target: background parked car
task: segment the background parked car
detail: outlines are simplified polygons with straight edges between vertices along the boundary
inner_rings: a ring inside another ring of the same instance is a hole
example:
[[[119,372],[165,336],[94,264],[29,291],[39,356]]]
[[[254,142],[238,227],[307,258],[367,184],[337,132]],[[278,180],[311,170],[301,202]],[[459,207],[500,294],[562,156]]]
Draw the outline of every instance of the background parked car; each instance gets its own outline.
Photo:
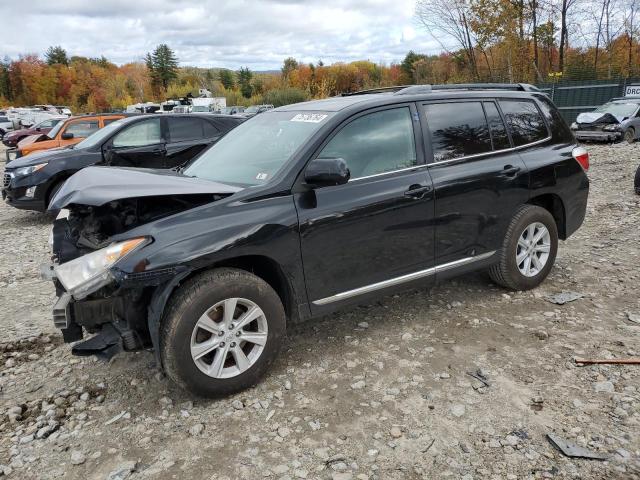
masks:
[[[253,105],[246,108],[243,113],[247,117],[251,117],[269,110],[273,109],[274,107],[273,105],[269,105],[265,104],[266,105]]]
[[[16,158],[26,156],[34,152],[77,144],[108,124],[125,117],[123,114],[101,114],[99,115],[88,115],[72,117],[63,122],[58,123],[47,135],[40,134],[27,137],[19,143]]]
[[[591,112],[581,113],[571,127],[577,140],[615,141],[624,140],[631,143],[640,138],[640,97],[624,97],[613,99]]]
[[[30,128],[25,128],[6,133],[2,139],[3,144],[8,147],[12,148],[16,147],[19,142],[25,138],[32,135],[46,135],[60,122],[66,119],[66,116],[61,115],[61,116],[51,118],[43,121]]]
[[[73,149],[59,149],[37,153],[11,161],[5,169],[2,196],[13,207],[31,210],[45,211],[50,201],[66,179],[78,171],[91,165],[137,167],[167,169],[178,167],[187,163],[209,146],[216,142],[230,130],[244,121],[243,117],[206,114],[153,114],[124,118],[113,122],[76,145]]]
[[[10,131],[13,131],[14,126],[12,121],[5,115],[1,115],[3,116],[0,116],[0,137],[2,137],[3,138],[6,133]]]
[[[246,109],[242,106],[228,106],[230,107],[226,107],[221,110],[222,114],[229,115],[235,115],[241,113],[243,113]]]

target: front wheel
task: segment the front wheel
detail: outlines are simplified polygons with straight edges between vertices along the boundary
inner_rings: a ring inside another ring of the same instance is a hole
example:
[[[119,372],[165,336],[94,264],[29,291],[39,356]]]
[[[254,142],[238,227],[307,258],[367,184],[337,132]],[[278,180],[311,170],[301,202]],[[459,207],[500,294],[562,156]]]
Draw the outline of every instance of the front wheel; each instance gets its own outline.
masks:
[[[276,357],[284,337],[286,321],[283,305],[277,293],[262,279],[246,271],[228,268],[220,268],[203,273],[191,279],[173,295],[168,305],[162,322],[160,343],[161,357],[168,376],[186,390],[204,397],[220,397],[248,388],[260,380]]]
[[[634,180],[634,185],[635,193],[639,195],[640,195],[640,166],[637,167],[639,168],[637,168]]]
[[[498,284],[513,290],[528,290],[536,287],[546,278],[553,266],[556,257],[558,245],[558,232],[554,218],[546,209],[531,205],[523,205],[516,213],[510,223],[501,248],[499,262],[490,268],[489,273],[493,281]]]
[[[626,129],[623,135],[623,139],[628,143],[630,144],[634,142],[635,138],[635,132],[633,128],[630,128]]]

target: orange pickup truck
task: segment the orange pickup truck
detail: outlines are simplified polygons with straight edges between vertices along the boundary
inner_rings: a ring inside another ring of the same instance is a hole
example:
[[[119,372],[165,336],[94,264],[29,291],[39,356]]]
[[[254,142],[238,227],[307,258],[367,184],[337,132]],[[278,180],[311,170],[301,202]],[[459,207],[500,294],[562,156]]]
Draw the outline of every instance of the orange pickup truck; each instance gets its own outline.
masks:
[[[71,117],[65,121],[59,123],[45,135],[33,135],[25,138],[19,142],[18,146],[17,157],[22,157],[30,154],[34,152],[39,151],[76,144],[105,126],[114,121],[124,118],[124,114],[100,114],[96,115],[84,115]]]

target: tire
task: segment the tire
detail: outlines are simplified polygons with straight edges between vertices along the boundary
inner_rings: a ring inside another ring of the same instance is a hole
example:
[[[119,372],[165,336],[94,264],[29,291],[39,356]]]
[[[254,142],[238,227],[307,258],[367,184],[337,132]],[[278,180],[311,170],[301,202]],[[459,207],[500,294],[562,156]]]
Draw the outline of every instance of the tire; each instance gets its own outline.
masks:
[[[635,138],[635,130],[631,127],[626,129],[623,135],[623,139],[628,143],[631,144],[634,142]]]
[[[539,285],[548,275],[555,261],[558,247],[558,232],[556,223],[550,212],[543,208],[531,205],[523,205],[518,210],[509,224],[499,255],[499,261],[489,269],[490,276],[495,283],[510,289],[519,291],[532,289]],[[525,232],[530,226],[534,226],[534,236],[544,231],[541,227],[535,228],[536,225],[542,225],[548,233],[548,237],[543,237],[536,245],[537,247],[530,256],[535,255],[537,259],[538,265],[529,259],[529,275],[525,274],[521,269],[527,270],[525,261],[519,265],[516,256],[520,254],[524,255],[523,248],[518,244],[522,237],[525,244],[529,237],[524,238]],[[548,248],[548,252],[536,251]],[[541,264],[541,268],[535,268]]]
[[[262,378],[276,357],[284,338],[286,330],[286,318],[284,308],[278,294],[262,279],[244,270],[228,268],[221,268],[202,273],[189,280],[172,295],[165,310],[160,331],[160,354],[166,373],[176,384],[194,394],[212,398],[226,396],[253,386]],[[243,327],[224,325],[224,311],[238,312],[233,318],[240,321],[243,314],[252,309],[248,304],[258,307],[264,314]],[[207,351],[207,342],[220,342],[208,353],[195,361],[194,350],[201,353]],[[238,347],[243,351],[248,367],[244,371],[240,367]],[[259,344],[241,340],[250,334],[264,342],[261,348]],[[230,299],[238,300],[233,309],[225,309]],[[226,359],[220,368],[220,358]],[[199,323],[206,318],[205,324]]]
[[[638,168],[636,171],[634,181],[634,185],[635,193],[639,195],[640,195],[640,166],[638,166]]]
[[[54,185],[49,191],[46,202],[45,208],[45,212],[49,211],[48,210],[49,205],[51,201],[62,187],[66,180],[67,179],[64,179],[55,184]],[[53,215],[57,216],[59,210],[49,212]]]

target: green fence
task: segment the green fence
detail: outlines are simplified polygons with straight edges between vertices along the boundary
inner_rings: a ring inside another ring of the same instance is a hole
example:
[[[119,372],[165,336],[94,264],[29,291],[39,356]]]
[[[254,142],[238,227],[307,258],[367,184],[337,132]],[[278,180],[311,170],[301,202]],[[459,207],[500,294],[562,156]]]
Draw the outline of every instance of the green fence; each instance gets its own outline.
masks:
[[[579,113],[590,111],[614,97],[623,97],[627,86],[634,85],[640,85],[640,78],[629,78],[625,79],[581,81],[562,81],[555,83],[545,83],[537,84],[537,87],[549,95],[560,111],[565,120],[570,123],[574,121]]]

